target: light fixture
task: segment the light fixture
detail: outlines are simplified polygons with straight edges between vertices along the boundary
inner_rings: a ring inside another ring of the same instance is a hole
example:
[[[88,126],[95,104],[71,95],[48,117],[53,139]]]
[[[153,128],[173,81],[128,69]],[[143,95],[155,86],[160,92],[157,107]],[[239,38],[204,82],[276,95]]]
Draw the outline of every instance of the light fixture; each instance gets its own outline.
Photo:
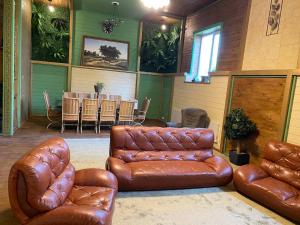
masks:
[[[50,3],[52,3],[52,0],[48,0],[49,3],[48,8],[51,13],[53,13],[55,10],[54,6]]]
[[[50,5],[49,4],[48,8],[51,13],[55,12],[55,10],[54,6]]]
[[[161,26],[161,30],[165,31],[167,29],[167,25],[163,24]]]
[[[113,11],[112,16],[111,18],[105,20],[102,25],[103,25],[103,30],[104,32],[109,34],[112,33],[114,28],[118,26],[122,23],[125,22],[120,18],[119,13],[119,7],[120,3],[115,1],[112,2],[113,7]]]
[[[170,0],[141,0],[144,5],[149,8],[153,8],[157,10],[161,8],[167,7],[170,3]]]

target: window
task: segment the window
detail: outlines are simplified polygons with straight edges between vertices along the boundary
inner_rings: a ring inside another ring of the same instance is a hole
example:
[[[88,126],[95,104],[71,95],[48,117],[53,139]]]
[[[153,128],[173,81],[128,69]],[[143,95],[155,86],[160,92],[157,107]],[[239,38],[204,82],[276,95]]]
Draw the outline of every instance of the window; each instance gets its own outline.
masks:
[[[216,25],[212,27],[196,33],[194,34],[194,38],[192,58],[190,73],[185,73],[185,82],[205,82],[209,76],[209,72],[213,72],[216,71],[221,35],[221,25]]]

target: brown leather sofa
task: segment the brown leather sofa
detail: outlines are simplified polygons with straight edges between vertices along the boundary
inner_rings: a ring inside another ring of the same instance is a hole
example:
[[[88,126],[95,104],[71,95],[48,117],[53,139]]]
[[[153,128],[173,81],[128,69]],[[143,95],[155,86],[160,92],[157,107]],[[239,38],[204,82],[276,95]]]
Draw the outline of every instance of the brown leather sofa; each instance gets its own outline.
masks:
[[[276,141],[272,141],[267,144],[264,152],[264,156],[260,166],[248,165],[243,166],[236,170],[234,176],[234,184],[238,191],[269,208],[286,217],[299,223],[300,223],[300,153],[300,147],[293,145]]]
[[[111,134],[110,155],[107,161],[107,168],[116,175],[119,185],[119,189],[124,191],[137,190],[150,190],[169,189],[192,188],[218,186],[227,185],[232,179],[232,167],[223,159],[213,155],[213,150],[214,136],[213,131],[206,129],[191,129],[185,128],[131,127],[120,126],[112,128]]]
[[[76,171],[70,161],[70,154],[68,146],[64,140],[60,138],[56,138],[45,142],[28,153],[14,164],[10,172],[9,181],[9,197],[12,210],[15,215],[21,224],[34,225],[110,225],[112,220],[112,215],[115,197],[117,193],[117,180],[113,174],[107,171],[98,169],[88,169]]]

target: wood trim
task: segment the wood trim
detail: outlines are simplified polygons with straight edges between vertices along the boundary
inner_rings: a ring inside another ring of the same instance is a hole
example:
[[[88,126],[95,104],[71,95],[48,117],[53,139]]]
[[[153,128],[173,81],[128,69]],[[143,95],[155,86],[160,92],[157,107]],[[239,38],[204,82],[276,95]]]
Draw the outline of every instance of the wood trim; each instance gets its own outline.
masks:
[[[120,72],[133,74],[137,74],[137,72],[135,71],[118,70],[117,70],[106,68],[94,67],[80,66],[72,65],[72,68],[76,68],[87,69],[96,70],[105,71]]]
[[[209,76],[230,76],[231,75],[231,71],[216,71],[215,72],[211,72],[210,71]]]
[[[250,17],[252,2],[252,0],[248,0],[248,4],[246,13],[243,26],[242,36],[240,46],[240,58],[238,64],[237,69],[242,70],[243,66],[244,56],[246,45],[247,36],[248,32],[248,26]]]
[[[70,13],[69,26],[70,27],[69,32],[69,50],[68,73],[68,91],[72,90],[71,89],[72,74],[72,70],[73,50],[73,35],[74,17],[74,2],[73,0],[69,0]]]
[[[61,63],[51,62],[43,61],[31,60],[32,65],[33,64],[48,65],[65,67],[69,67],[69,64],[65,63]]]
[[[279,75],[285,76],[289,74],[289,73],[293,73],[293,70],[247,70],[243,71],[232,71],[231,74],[235,76],[260,76],[258,75],[265,76],[281,76]]]
[[[140,78],[140,70],[141,52],[142,41],[143,33],[144,24],[142,20],[139,25],[139,37],[138,46],[137,63],[137,70],[136,83],[135,98],[138,99],[139,95]]]
[[[184,18],[181,23],[181,28],[180,39],[178,48],[179,52],[178,50],[177,67],[177,73],[181,72],[183,56],[184,41],[186,26],[186,18]]]
[[[286,126],[289,110],[290,97],[291,97],[293,81],[293,74],[291,73],[290,72],[287,76],[284,90],[284,94],[282,106],[281,117],[280,133],[278,137],[278,139],[283,141],[284,139]]]
[[[225,121],[229,111],[229,109],[231,106],[231,102],[233,86],[234,86],[233,81],[234,83],[234,77],[231,75],[229,75],[227,87],[227,92],[225,102],[225,106],[223,119],[223,123],[221,129],[221,139],[220,148],[222,153],[224,153],[226,151],[225,142],[225,134],[224,129]]]

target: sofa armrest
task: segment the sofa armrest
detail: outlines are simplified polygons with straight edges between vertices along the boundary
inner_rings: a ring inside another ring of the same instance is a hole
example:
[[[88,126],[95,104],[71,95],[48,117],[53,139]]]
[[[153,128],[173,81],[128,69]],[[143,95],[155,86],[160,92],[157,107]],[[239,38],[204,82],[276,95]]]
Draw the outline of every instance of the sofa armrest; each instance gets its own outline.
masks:
[[[75,177],[75,183],[73,184],[80,186],[90,186],[105,187],[112,188],[117,190],[118,188],[118,182],[116,177],[110,172],[105,170],[99,169],[85,169],[77,171],[76,170]]]
[[[176,128],[181,128],[182,127],[182,123],[168,122],[166,124],[167,127]]]
[[[258,166],[249,164],[250,165],[245,165],[240,167],[235,171],[234,176],[234,184],[235,186],[239,186],[241,184],[249,184],[254,181],[260,179],[262,179],[268,177],[268,174]]]
[[[120,182],[122,182],[124,180],[130,180],[132,179],[131,170],[126,164],[123,160],[117,158],[111,157],[109,157],[107,161],[107,169],[111,171],[114,175],[115,174],[119,181]]]

